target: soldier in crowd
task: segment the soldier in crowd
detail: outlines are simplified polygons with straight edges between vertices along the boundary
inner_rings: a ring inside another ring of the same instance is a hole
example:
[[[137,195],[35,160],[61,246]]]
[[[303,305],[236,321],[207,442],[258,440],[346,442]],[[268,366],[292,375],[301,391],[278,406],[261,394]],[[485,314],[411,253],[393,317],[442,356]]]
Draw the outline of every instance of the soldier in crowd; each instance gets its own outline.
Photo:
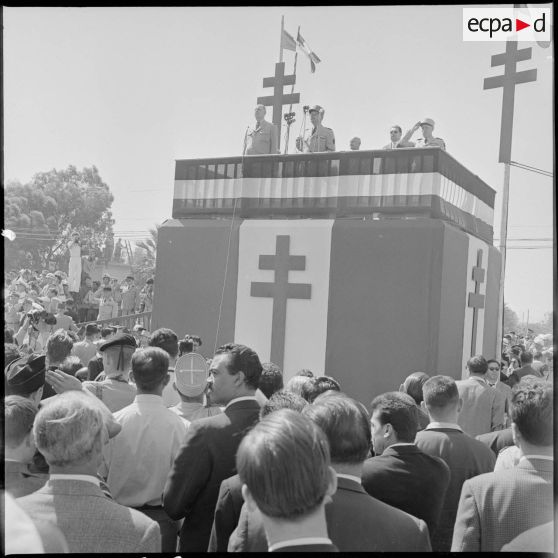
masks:
[[[266,110],[264,105],[258,103],[254,112],[256,120],[255,128],[246,130],[244,155],[275,154],[279,153],[278,146],[278,133],[275,125],[265,120]]]
[[[312,132],[310,138],[306,139],[299,137],[296,141],[296,146],[298,150],[307,153],[330,151],[335,151],[335,139],[333,129],[322,126],[322,121],[325,113],[324,109],[319,105],[315,105],[309,108],[310,119],[313,126]]]

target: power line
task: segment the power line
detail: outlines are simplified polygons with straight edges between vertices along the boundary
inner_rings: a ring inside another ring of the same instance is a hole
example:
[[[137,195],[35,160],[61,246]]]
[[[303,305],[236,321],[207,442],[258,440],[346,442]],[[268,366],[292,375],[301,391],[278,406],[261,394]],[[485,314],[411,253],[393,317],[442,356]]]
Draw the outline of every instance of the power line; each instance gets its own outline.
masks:
[[[551,177],[555,176],[551,172],[540,169],[519,163],[514,162],[510,161],[509,165],[513,166],[532,172],[543,175],[544,176]]]

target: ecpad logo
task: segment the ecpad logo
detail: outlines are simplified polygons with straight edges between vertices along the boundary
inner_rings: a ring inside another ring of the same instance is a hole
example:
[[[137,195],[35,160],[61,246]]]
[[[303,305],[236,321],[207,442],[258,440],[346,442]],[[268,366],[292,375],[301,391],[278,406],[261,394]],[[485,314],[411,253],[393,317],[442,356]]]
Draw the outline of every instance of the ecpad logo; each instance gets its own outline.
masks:
[[[551,37],[551,8],[528,8],[523,9],[505,8],[463,8],[463,41],[506,41],[511,39],[519,42],[540,41],[549,41]]]

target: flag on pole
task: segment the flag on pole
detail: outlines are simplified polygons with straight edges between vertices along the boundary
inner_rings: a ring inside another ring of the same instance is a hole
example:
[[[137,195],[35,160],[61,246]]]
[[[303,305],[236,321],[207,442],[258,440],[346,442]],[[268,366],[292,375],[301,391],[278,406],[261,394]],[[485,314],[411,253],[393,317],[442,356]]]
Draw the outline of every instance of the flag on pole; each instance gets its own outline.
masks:
[[[316,68],[317,63],[321,62],[320,58],[312,51],[308,44],[298,31],[297,39],[297,43],[305,54],[307,55],[310,61],[311,67],[311,72],[314,73]]]
[[[281,43],[281,48],[293,51],[296,51],[296,42],[294,38],[285,30],[283,28]]]

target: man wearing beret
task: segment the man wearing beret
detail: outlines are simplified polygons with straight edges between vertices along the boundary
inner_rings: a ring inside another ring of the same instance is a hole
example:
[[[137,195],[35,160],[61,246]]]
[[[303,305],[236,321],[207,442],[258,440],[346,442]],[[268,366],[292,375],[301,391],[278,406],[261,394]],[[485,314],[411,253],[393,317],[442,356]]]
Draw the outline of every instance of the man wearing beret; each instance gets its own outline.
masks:
[[[91,392],[105,404],[112,413],[116,412],[132,403],[136,395],[136,387],[128,381],[132,357],[137,346],[133,336],[125,333],[119,333],[99,346],[98,350],[102,356],[106,379],[101,381],[89,381],[83,382],[83,388]]]
[[[433,131],[435,124],[434,120],[430,118],[425,118],[417,123],[404,135],[399,144],[404,144],[409,141],[414,133],[421,127],[423,136],[416,141],[415,147],[419,148],[430,147],[439,147],[445,151],[446,147],[444,140],[433,136]]]
[[[42,395],[45,382],[46,359],[46,355],[34,354],[16,359],[5,367],[5,391],[6,395],[18,395],[30,400],[38,408]]]
[[[335,151],[335,139],[333,129],[322,126],[322,122],[325,111],[320,105],[315,105],[309,108],[310,119],[313,126],[311,137],[307,139],[297,138],[296,145],[298,150],[307,153],[330,151]]]

